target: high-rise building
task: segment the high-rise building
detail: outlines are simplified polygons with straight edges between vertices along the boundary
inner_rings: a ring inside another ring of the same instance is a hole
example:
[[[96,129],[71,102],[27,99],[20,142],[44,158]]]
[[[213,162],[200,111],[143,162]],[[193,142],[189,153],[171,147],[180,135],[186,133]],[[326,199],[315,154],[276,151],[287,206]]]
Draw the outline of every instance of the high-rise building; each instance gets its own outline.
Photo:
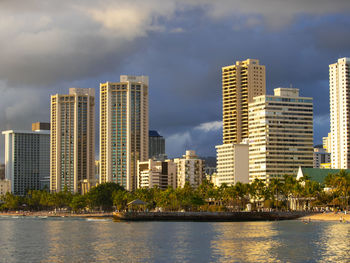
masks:
[[[153,188],[156,186],[163,190],[167,189],[169,185],[170,186],[175,189],[176,188],[177,164],[170,160],[162,161],[157,161],[150,159],[148,161],[142,162],[138,162],[138,179],[137,188]]]
[[[350,169],[350,102],[349,98],[350,90],[350,58],[340,58],[336,63],[329,65],[330,100],[330,112],[331,134],[331,161],[333,169]]]
[[[163,159],[163,158],[165,155],[165,140],[163,136],[159,135],[159,133],[158,132],[154,130],[150,130],[149,133],[149,158],[152,159]]]
[[[47,188],[49,186],[50,162],[50,131],[45,130],[35,131],[30,131],[8,130],[1,133],[5,135],[5,178],[10,181],[11,188],[11,192],[16,195],[25,195],[28,190],[39,190]]]
[[[226,66],[222,68],[223,103],[223,144],[232,143],[240,143],[243,139],[248,138],[248,104],[253,101],[253,97],[266,94],[265,66],[259,64],[259,60],[253,59],[248,59],[244,61],[237,61],[235,65]]]
[[[308,97],[299,97],[299,90],[290,88],[278,88],[274,90],[274,96],[270,95],[266,95],[255,97],[253,101],[249,106],[249,172],[250,182],[256,178],[268,181],[273,178],[282,178],[283,175],[296,175],[299,167],[313,168],[313,105],[312,98]]]
[[[94,89],[77,88],[69,88],[69,94],[57,94],[51,96],[51,134],[50,157],[50,191],[57,192],[65,190],[72,192],[84,193],[89,190],[90,186],[94,185],[95,171],[95,93]]]
[[[239,144],[229,143],[231,144],[216,145],[217,155],[217,170],[215,183],[217,186],[221,186],[224,183],[228,185],[233,185],[238,182],[245,183],[249,183],[249,144]]]
[[[182,158],[178,158],[174,159],[174,161],[177,165],[177,187],[181,187],[182,188],[184,187],[186,182],[190,184],[191,187],[196,188],[202,183],[205,178],[204,169],[205,164],[203,160],[199,159],[194,150],[187,150],[185,156],[184,154]]]
[[[137,161],[148,161],[148,135],[149,129],[148,106],[148,76],[133,76],[121,75],[119,83],[113,83],[109,82],[100,84],[100,183],[109,182],[114,182],[123,186],[128,190],[136,189],[137,183]]]

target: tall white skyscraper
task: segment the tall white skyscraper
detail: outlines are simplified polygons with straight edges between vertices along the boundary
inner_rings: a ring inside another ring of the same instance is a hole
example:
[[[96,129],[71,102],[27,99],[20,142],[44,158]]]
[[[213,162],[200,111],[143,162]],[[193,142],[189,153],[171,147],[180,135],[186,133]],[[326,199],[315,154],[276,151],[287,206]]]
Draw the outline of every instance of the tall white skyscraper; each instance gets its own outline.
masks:
[[[90,186],[95,184],[95,94],[94,89],[74,88],[69,88],[69,94],[62,95],[58,94],[51,96],[51,115],[50,176],[50,190],[56,192],[67,190],[73,192],[85,193],[89,190]]]
[[[136,189],[137,177],[137,161],[148,161],[148,138],[149,128],[148,105],[148,76],[133,76],[121,75],[119,83],[111,83],[109,82],[100,84],[100,183],[109,182],[114,182],[123,186],[128,190]]]
[[[337,63],[329,65],[330,98],[330,112],[331,134],[331,164],[333,169],[350,169],[350,103],[350,58],[340,58]]]

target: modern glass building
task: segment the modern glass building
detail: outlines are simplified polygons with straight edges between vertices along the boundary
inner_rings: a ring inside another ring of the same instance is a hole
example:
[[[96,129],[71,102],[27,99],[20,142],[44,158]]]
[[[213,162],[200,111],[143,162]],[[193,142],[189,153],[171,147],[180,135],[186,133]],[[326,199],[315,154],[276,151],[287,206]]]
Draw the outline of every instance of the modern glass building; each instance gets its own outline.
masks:
[[[51,191],[58,192],[66,189],[71,192],[76,192],[83,193],[89,190],[90,187],[95,184],[95,98],[94,89],[70,88],[69,94],[63,95],[58,94],[51,96],[51,146],[50,155],[51,159],[50,176],[50,187]]]
[[[160,159],[165,157],[165,140],[163,136],[159,135],[159,133],[158,132],[154,130],[150,130],[149,133],[149,158],[152,159]]]
[[[113,83],[109,82],[100,84],[100,179],[100,183],[109,182],[114,182],[123,186],[128,190],[136,189],[137,180],[137,161],[144,161],[148,160],[148,129],[149,125],[148,114],[148,76],[133,76],[121,75],[119,83]]]

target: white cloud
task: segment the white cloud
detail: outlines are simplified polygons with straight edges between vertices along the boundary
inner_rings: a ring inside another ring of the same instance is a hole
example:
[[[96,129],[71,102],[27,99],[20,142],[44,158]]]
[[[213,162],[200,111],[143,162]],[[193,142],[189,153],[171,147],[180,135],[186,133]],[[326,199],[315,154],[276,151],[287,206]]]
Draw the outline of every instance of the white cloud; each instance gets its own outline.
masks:
[[[203,123],[195,127],[194,129],[200,130],[206,132],[217,131],[221,129],[222,129],[222,121],[211,121],[213,122],[209,122]]]
[[[314,126],[316,127],[329,125],[330,123],[329,114],[324,114],[326,115],[318,115],[314,116]]]
[[[171,29],[170,32],[173,33],[182,33],[186,31],[186,30],[180,27],[178,27]]]

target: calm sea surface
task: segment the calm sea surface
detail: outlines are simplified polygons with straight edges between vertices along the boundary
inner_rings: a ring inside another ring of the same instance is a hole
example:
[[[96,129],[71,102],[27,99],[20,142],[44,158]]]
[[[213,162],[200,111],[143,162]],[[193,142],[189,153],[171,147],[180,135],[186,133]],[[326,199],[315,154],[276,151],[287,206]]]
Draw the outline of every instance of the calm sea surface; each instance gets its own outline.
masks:
[[[350,262],[350,224],[335,222],[312,222],[308,224],[298,221],[223,223],[181,222],[138,222],[134,223],[114,222],[110,219],[98,220],[66,218],[53,219],[0,217],[0,262]]]

